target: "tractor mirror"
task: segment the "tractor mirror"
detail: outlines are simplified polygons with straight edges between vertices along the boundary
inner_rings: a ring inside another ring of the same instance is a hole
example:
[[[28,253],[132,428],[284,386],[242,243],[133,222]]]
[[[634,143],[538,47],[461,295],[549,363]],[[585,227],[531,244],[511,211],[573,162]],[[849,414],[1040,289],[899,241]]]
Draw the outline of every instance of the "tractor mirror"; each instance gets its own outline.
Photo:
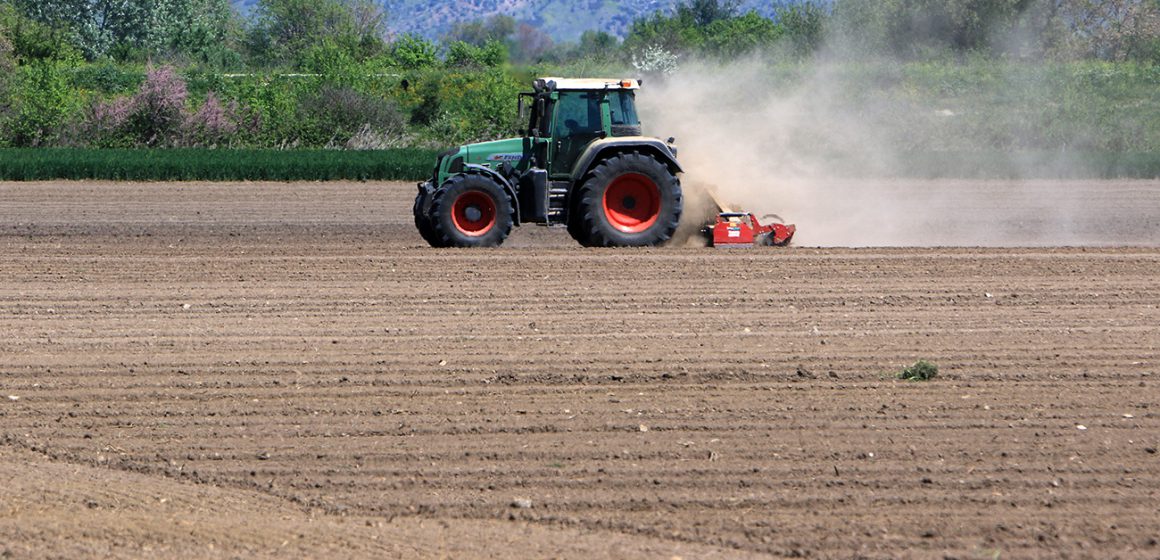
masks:
[[[537,97],[535,107],[536,119],[535,117],[536,127],[535,133],[537,136],[546,129],[545,124],[546,115],[544,115],[546,104],[543,97]]]

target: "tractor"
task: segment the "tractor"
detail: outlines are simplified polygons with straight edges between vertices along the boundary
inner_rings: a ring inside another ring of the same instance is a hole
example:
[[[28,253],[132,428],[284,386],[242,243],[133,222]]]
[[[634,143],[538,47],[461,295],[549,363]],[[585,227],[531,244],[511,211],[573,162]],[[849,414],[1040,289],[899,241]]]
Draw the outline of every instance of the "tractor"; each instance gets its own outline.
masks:
[[[438,155],[431,179],[419,184],[413,209],[415,224],[422,237],[433,247],[492,247],[501,245],[515,226],[529,223],[564,227],[581,245],[595,247],[654,246],[672,239],[682,213],[682,190],[678,175],[681,171],[672,138],[665,141],[643,135],[635,104],[635,92],[642,86],[639,79],[616,80],[544,78],[534,80],[532,93],[520,93],[517,107],[528,124],[519,137],[452,148]]]

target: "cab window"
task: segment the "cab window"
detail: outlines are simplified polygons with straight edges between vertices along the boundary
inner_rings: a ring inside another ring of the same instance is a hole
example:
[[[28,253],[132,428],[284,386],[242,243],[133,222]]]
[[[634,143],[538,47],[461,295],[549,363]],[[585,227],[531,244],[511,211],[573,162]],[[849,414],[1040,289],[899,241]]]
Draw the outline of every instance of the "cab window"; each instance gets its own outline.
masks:
[[[612,125],[639,125],[640,122],[635,109],[634,95],[632,91],[626,90],[608,92],[611,122]]]
[[[592,92],[574,92],[566,91],[560,93],[557,105],[557,123],[556,132],[558,137],[565,137],[586,134],[596,134],[602,131],[600,104],[600,95]]]

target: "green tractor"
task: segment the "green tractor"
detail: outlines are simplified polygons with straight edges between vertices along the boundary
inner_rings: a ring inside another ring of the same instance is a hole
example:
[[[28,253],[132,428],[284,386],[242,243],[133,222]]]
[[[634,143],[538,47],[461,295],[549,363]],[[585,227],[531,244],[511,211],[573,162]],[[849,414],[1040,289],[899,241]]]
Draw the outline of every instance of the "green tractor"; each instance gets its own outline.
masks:
[[[413,209],[416,228],[432,247],[484,247],[501,245],[514,226],[529,223],[566,226],[569,233],[584,246],[654,246],[672,239],[682,212],[682,192],[678,175],[681,171],[671,137],[667,142],[643,135],[635,104],[635,93],[641,81],[545,78],[534,80],[534,92],[519,94],[519,114],[528,116],[528,128],[517,138],[473,144],[447,150],[438,156],[432,178],[420,184]]]

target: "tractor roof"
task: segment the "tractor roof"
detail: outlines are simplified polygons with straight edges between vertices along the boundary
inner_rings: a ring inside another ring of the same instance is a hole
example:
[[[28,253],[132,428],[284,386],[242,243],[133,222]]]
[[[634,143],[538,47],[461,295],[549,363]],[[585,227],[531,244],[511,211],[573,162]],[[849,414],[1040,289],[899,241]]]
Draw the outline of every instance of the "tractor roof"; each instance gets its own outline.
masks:
[[[637,79],[596,79],[547,77],[539,79],[545,84],[555,82],[555,90],[590,90],[621,89],[633,90],[641,88],[641,81]]]

